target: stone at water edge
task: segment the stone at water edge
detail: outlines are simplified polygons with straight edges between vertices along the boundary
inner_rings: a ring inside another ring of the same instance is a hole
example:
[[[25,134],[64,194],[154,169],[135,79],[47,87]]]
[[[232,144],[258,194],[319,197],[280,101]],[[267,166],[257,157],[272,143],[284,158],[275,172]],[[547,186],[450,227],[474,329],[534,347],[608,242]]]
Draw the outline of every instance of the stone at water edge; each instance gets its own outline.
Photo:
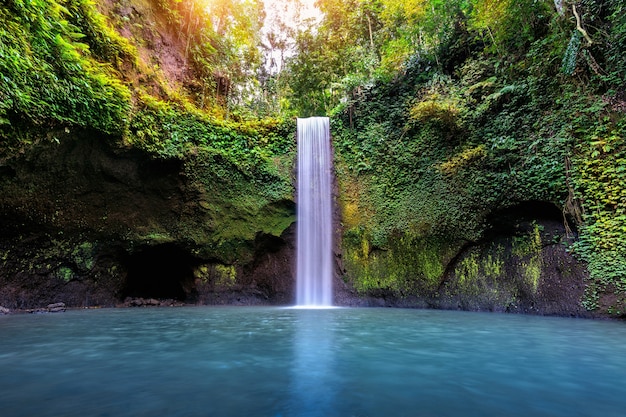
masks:
[[[66,311],[66,307],[64,303],[61,302],[57,303],[49,304],[47,307],[47,311],[52,313],[53,312],[64,312]]]
[[[0,315],[6,315],[10,313],[10,310],[7,308],[0,306]]]
[[[152,298],[146,299],[139,297],[135,298],[127,297],[124,301],[123,306],[128,307],[135,307],[158,306],[165,306],[182,305],[182,303],[178,303],[173,300],[160,300]]]

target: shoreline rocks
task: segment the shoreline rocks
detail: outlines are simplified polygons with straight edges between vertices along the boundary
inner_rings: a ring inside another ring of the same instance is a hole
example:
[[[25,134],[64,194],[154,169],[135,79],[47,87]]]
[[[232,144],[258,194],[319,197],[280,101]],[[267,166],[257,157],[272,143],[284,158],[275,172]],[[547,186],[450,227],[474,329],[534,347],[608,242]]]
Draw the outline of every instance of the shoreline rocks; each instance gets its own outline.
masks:
[[[60,312],[64,312],[66,311],[66,307],[65,303],[61,302],[56,302],[58,303],[52,303],[43,308],[39,308],[32,310],[26,310],[26,312],[34,314],[56,313]]]
[[[127,297],[121,307],[162,307],[181,306],[185,305],[185,303],[171,299],[157,300],[159,299],[149,298],[147,299],[139,297]]]
[[[66,307],[64,303],[62,302],[57,302],[59,303],[54,303],[50,304],[46,307],[47,311],[51,313],[60,312],[64,312],[66,311]]]

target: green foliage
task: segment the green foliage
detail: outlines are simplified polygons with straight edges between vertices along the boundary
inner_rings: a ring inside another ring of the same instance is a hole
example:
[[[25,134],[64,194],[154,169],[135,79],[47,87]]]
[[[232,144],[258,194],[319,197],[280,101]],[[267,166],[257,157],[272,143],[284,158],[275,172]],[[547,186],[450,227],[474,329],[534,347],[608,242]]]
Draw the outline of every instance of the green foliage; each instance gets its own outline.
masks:
[[[186,109],[164,102],[145,99],[145,105],[134,115],[125,139],[127,145],[144,150],[156,158],[180,160],[184,162],[183,171],[187,185],[197,190],[199,210],[185,225],[184,237],[205,248],[204,256],[217,257],[228,262],[245,261],[252,251],[248,246],[259,232],[278,236],[294,221],[293,208],[292,163],[295,156],[294,123],[269,119],[244,122],[229,122],[212,118],[201,112]]]
[[[64,281],[65,283],[69,282],[73,279],[74,279],[75,275],[74,271],[70,268],[66,266],[60,266],[56,272],[56,276],[60,279]]]
[[[141,40],[128,40],[119,34],[98,11],[93,0],[36,0],[30,1],[12,0],[0,7],[0,122],[4,152],[15,152],[50,129],[79,127],[93,129],[118,136],[126,132],[130,118],[142,119],[131,115],[131,95],[138,93],[128,88],[127,80],[146,63],[139,63],[138,54],[131,42],[141,44]],[[199,82],[193,91],[195,107],[210,109],[214,107],[240,103],[242,98],[237,95],[245,84],[254,79],[254,74],[261,62],[258,47],[262,12],[260,2],[231,0],[211,3],[210,8],[203,3],[161,0],[154,5],[165,15],[172,31],[178,31],[186,44],[185,53]],[[140,112],[154,100],[139,93],[139,100],[133,100]],[[188,99],[174,92],[170,96],[181,103]]]
[[[377,82],[389,82],[409,71],[416,62],[425,63],[425,67],[435,67],[442,71],[449,71],[464,61],[472,50],[480,51],[486,47],[486,52],[498,54],[500,65],[507,67],[545,33],[551,14],[552,2],[547,0],[500,1],[484,0],[460,0],[456,1],[424,0],[399,1],[395,0],[354,0],[338,2],[328,0],[317,3],[325,15],[319,27],[301,29],[297,43],[297,54],[289,63],[287,74],[290,78],[290,105],[302,114],[329,114],[341,103],[349,103],[362,88]],[[360,80],[360,85],[355,85],[347,80]]]
[[[622,117],[619,123],[612,123],[607,117],[598,121],[590,120],[583,117],[584,125],[578,127],[582,132],[591,135],[582,137],[578,144],[575,162],[577,193],[583,200],[584,212],[583,216],[584,224],[580,240],[576,244],[575,249],[589,264],[589,268],[592,279],[592,285],[596,291],[604,291],[608,289],[624,294],[626,290],[626,203],[626,148],[624,140],[626,121]],[[588,125],[595,126],[594,132],[589,132]]]
[[[295,109],[295,113],[303,117],[324,115],[338,102],[334,99],[330,88],[333,83],[338,81],[340,75],[331,74],[331,69],[326,62],[325,51],[325,44],[312,34],[307,32],[299,35],[297,40],[299,52],[289,63],[289,70],[285,75],[288,79],[282,78],[289,86],[291,92],[287,96],[289,107]]]
[[[407,63],[404,71],[391,81],[382,79],[361,87],[361,92],[344,107],[337,107],[338,119],[332,124],[343,203],[344,223],[350,234],[357,233],[365,242],[360,246],[386,248],[398,239],[398,234],[425,240],[438,235],[455,247],[462,241],[478,241],[484,233],[489,212],[525,201],[551,201],[579,221],[580,238],[574,251],[588,263],[591,276],[588,307],[605,292],[626,291],[625,270],[626,260],[624,200],[624,157],[623,74],[618,75],[613,63],[621,62],[626,50],[614,34],[624,31],[621,4],[610,2],[610,7],[601,8],[593,2],[584,3],[585,19],[595,44],[583,45],[573,17],[569,21],[549,10],[550,2],[500,2],[476,1],[456,15],[449,27],[467,24],[467,31],[448,32],[464,38],[471,47],[462,54],[451,39],[438,38],[441,46],[431,61],[423,58]],[[420,286],[423,279],[417,272],[406,282],[390,273],[391,281],[369,278],[381,275],[370,270],[383,263],[385,270],[393,268],[386,250],[363,259],[349,242],[348,251],[353,258],[348,268],[356,276],[362,273],[370,291],[380,282],[381,288]],[[519,272],[524,276],[530,292],[537,289],[542,266],[540,239],[517,242],[517,252],[531,248],[532,252],[511,254],[522,258]],[[476,269],[468,256],[465,276]],[[475,48],[481,38],[487,48]],[[419,254],[424,250],[417,245],[412,249]],[[598,69],[591,57],[606,68]]]
[[[224,121],[192,108],[184,108],[178,105],[154,99],[150,96],[143,96],[143,105],[136,109],[125,138],[127,144],[143,150],[162,158],[170,158],[181,157],[200,148],[207,148],[219,151],[245,169],[254,170],[256,165],[266,163],[270,158],[295,152],[295,142],[289,131],[295,128],[294,123],[276,119],[263,119],[244,122]]]
[[[71,0],[67,2],[68,20],[73,23],[81,34],[82,40],[88,45],[91,56],[101,62],[112,64],[117,69],[121,69],[124,63],[128,63],[132,65],[136,64],[137,56],[137,51],[126,38],[122,36],[108,23],[106,19],[96,8],[96,2],[93,0]]]
[[[171,30],[181,38],[185,45],[185,58],[189,59],[195,73],[198,89],[195,100],[200,108],[209,108],[214,105],[224,107],[245,104],[250,98],[246,96],[248,84],[256,82],[255,75],[261,64],[260,41],[260,32],[264,16],[262,3],[258,0],[217,0],[209,2],[202,0],[183,1],[179,0],[158,0],[155,5],[165,17]]]
[[[574,31],[570,39],[568,46],[564,55],[561,67],[562,71],[567,75],[572,75],[576,67],[577,60],[578,54],[580,48],[582,36],[579,31]]]
[[[76,246],[72,252],[71,258],[74,263],[78,269],[84,272],[87,272],[93,268],[95,264],[94,253],[94,244],[90,242],[84,242]]]
[[[626,75],[624,71],[626,67],[626,54],[623,53],[626,51],[626,7],[622,1],[617,0],[608,1],[610,14],[607,19],[608,33],[606,44],[607,48],[605,53],[607,78],[610,84],[618,86],[624,91],[626,87]]]
[[[433,122],[441,124],[446,128],[451,130],[455,130],[458,124],[459,109],[454,102],[448,99],[443,99],[436,94],[434,94],[424,98],[411,108],[410,113],[410,119],[414,121],[425,123]]]
[[[333,125],[335,145],[348,174],[357,175],[369,190],[360,194],[360,206],[368,208],[372,236],[389,236],[398,230],[414,230],[420,233],[444,233],[455,239],[477,240],[482,232],[484,216],[492,209],[519,201],[537,199],[557,202],[564,198],[565,168],[562,162],[567,143],[549,133],[566,125],[558,121],[536,120],[537,106],[528,95],[528,87],[506,86],[484,96],[477,96],[475,79],[468,79],[466,84],[455,83],[451,78],[439,75],[422,85],[404,87],[379,85],[354,106],[352,114],[353,127]],[[352,180],[345,179],[345,189],[354,188]],[[414,98],[410,92],[415,90],[419,92]],[[491,74],[484,74],[486,80],[491,79]]]
[[[501,55],[506,51],[517,53],[526,48],[539,36],[544,34],[547,20],[553,5],[551,0],[474,0],[471,21],[473,27],[481,31],[483,36],[489,39],[494,50]]]
[[[91,1],[73,1],[63,2],[36,0],[26,2],[14,0],[0,8],[0,112],[0,132],[5,148],[13,149],[21,146],[19,141],[26,136],[28,127],[50,128],[55,125],[90,127],[107,133],[121,133],[126,125],[130,108],[130,92],[116,76],[113,67],[95,59],[89,45],[83,42],[85,36],[75,21],[97,33],[102,29],[102,21],[95,18],[97,12]],[[109,39],[107,45],[127,52],[127,45],[119,41],[119,36]],[[89,39],[93,45],[105,45],[96,39]]]
[[[189,185],[197,189],[200,209],[184,233],[185,237],[206,248],[206,256],[217,256],[228,262],[243,261],[251,252],[247,246],[260,232],[278,236],[294,221],[292,204],[287,203],[293,199],[292,174],[292,162],[295,156],[294,123],[268,119],[239,123],[216,120],[203,113],[183,109],[164,102],[146,100],[144,107],[137,111],[130,123],[129,131],[125,138],[127,145],[146,151],[156,158],[184,160],[184,174]]]

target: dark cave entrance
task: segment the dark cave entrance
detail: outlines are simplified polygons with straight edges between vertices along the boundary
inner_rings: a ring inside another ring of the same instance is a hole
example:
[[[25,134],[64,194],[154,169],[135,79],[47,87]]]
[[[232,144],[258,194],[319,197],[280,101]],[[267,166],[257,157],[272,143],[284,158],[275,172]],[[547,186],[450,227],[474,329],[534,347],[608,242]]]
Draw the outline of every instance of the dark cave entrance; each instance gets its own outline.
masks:
[[[129,256],[126,261],[127,275],[125,286],[121,298],[134,297],[164,299],[171,299],[179,301],[193,302],[198,297],[194,282],[194,268],[200,264],[199,259],[173,244],[162,244],[164,245],[142,247]]]
[[[537,222],[545,225],[550,224],[554,225],[558,228],[564,228],[565,223],[576,233],[576,225],[574,221],[563,214],[563,211],[553,203],[544,201],[524,201],[513,206],[492,212],[486,219],[490,227],[486,235],[512,235],[529,230],[533,223]]]

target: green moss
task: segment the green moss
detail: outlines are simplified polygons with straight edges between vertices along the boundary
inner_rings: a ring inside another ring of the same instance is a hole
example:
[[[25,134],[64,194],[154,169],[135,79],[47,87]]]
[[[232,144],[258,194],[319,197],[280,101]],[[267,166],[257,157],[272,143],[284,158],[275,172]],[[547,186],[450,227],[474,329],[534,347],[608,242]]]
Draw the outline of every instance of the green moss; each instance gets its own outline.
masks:
[[[347,271],[348,278],[359,292],[365,293],[379,289],[389,290],[399,295],[414,293],[427,294],[431,293],[437,289],[444,272],[445,265],[454,250],[449,243],[436,239],[425,239],[401,235],[389,240],[388,245],[382,248],[373,246],[369,236],[362,232],[352,231],[347,233],[344,242],[344,264]]]
[[[530,233],[521,237],[514,238],[512,245],[512,255],[518,258],[520,263],[519,273],[523,276],[525,281],[529,285],[533,292],[536,292],[538,288],[543,265],[541,232],[541,228],[538,224],[534,224]]]
[[[218,264],[214,266],[217,277],[214,285],[223,288],[232,288],[236,283],[237,275],[236,268],[232,265],[224,265]]]
[[[509,286],[503,278],[505,262],[505,253],[502,244],[495,244],[487,248],[474,247],[469,250],[458,263],[454,271],[454,276],[457,280],[451,284],[456,290],[457,294],[463,297],[481,298],[491,300],[497,304],[502,304],[503,300],[510,298],[508,288]]]
[[[209,275],[210,269],[210,265],[208,264],[203,264],[194,269],[194,277],[195,279],[200,281],[200,283],[205,284],[208,282]]]
[[[220,121],[198,112],[187,111],[171,104],[154,100],[148,102],[133,118],[126,140],[127,144],[142,149],[159,158],[178,158],[184,162],[184,174],[190,187],[198,192],[198,212],[181,224],[181,229],[169,235],[182,234],[197,244],[205,246],[205,256],[211,255],[228,262],[250,257],[250,244],[259,232],[278,236],[295,221],[291,172],[295,144],[287,132],[291,124],[270,120],[236,124]]]
[[[190,186],[196,191],[199,203],[193,215],[184,219],[180,233],[198,244],[206,246],[207,253],[213,250],[213,255],[226,262],[247,259],[252,255],[251,249],[252,243],[259,233],[279,236],[295,221],[294,192],[290,176],[279,168],[278,160],[261,159],[256,165],[245,165],[221,151],[207,148],[198,148],[195,152],[189,155],[185,161],[184,172]]]
[[[493,253],[489,253],[483,263],[483,269],[486,276],[494,278],[498,277],[502,275],[504,271],[504,249],[501,245],[497,245]]]
[[[466,289],[471,286],[474,286],[479,278],[480,264],[480,255],[476,250],[472,250],[469,254],[464,257],[455,269],[455,274],[457,278],[458,282],[461,287]]]
[[[533,292],[536,293],[539,285],[539,281],[541,277],[542,267],[543,262],[541,256],[535,256],[530,259],[529,262],[523,265],[523,273],[531,287]]]

